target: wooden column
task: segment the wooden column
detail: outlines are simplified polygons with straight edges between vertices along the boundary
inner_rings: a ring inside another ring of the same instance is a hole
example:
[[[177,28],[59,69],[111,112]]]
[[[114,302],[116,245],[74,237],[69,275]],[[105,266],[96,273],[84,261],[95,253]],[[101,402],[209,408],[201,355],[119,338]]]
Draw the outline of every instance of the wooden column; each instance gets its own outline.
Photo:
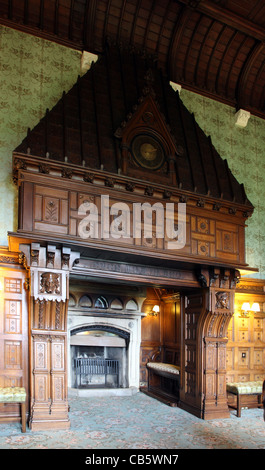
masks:
[[[54,246],[42,247],[38,244],[33,244],[20,246],[25,258],[25,263],[30,271],[30,293],[31,303],[29,315],[30,333],[30,416],[29,424],[32,430],[59,429],[65,429],[69,427],[67,391],[67,313],[69,294],[69,273],[75,259],[79,258],[79,254],[71,252],[68,248],[58,249]]]
[[[226,350],[228,325],[234,312],[234,294],[239,274],[233,270],[219,270],[203,273],[200,277],[202,289],[185,296],[185,303],[182,310],[182,358],[181,389],[180,396],[181,406],[201,418],[205,419],[224,418],[229,417],[226,392]]]

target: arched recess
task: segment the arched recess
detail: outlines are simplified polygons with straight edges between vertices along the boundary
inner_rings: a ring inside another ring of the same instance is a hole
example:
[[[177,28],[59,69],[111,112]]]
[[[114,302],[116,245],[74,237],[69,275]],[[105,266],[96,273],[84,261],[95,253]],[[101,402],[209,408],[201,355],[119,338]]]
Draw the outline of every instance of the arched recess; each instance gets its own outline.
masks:
[[[126,347],[127,349],[129,344],[130,338],[130,334],[129,332],[116,327],[110,325],[98,324],[95,324],[91,325],[85,325],[74,328],[70,331],[70,336],[76,335],[77,333],[81,333],[87,331],[100,331],[114,334],[124,339],[125,341]]]
[[[80,299],[79,302],[79,306],[82,307],[92,307],[92,302],[91,298],[87,295],[83,295]]]
[[[125,308],[128,310],[135,311],[139,310],[138,309],[138,305],[137,303],[134,299],[130,299],[126,304]]]
[[[120,299],[116,298],[114,299],[113,299],[110,305],[110,308],[116,310],[122,310],[123,308],[123,304]]]
[[[105,297],[103,296],[99,296],[95,301],[95,305],[94,303],[95,308],[107,309],[108,307],[108,303]]]
[[[77,303],[76,300],[75,296],[74,295],[70,293],[69,295],[69,299],[68,306],[71,307],[75,307]]]

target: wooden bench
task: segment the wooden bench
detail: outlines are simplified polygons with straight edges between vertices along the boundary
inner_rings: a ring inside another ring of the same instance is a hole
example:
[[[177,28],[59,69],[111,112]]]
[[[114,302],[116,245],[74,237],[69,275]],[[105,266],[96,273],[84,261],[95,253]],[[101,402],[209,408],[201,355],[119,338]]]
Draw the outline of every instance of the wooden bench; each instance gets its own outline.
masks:
[[[23,433],[26,432],[26,392],[25,388],[21,387],[0,387],[0,403],[17,403],[21,405],[21,411],[22,431]]]
[[[245,382],[227,383],[226,387],[228,396],[229,398],[229,393],[237,397],[237,401],[236,406],[234,406],[228,403],[229,407],[237,410],[237,417],[241,417],[241,410],[242,406],[246,406],[249,408],[263,407],[263,392],[264,394],[263,386],[263,381],[248,381],[250,382]],[[254,398],[255,396],[257,400],[243,402],[246,396]]]
[[[161,362],[148,362],[146,366],[148,370],[148,391],[149,395],[153,396],[158,399],[171,406],[177,406],[179,399],[179,381],[180,367],[178,366]]]

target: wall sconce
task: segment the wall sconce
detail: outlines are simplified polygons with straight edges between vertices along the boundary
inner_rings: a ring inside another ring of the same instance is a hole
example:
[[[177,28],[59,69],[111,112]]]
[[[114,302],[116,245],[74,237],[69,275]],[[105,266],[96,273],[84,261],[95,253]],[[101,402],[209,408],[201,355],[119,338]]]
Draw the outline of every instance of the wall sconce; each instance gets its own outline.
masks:
[[[255,313],[256,312],[260,312],[260,306],[258,302],[254,302],[251,308],[251,311]]]
[[[241,311],[241,316],[244,317],[248,318],[251,311],[252,312],[260,312],[260,308],[259,303],[255,302],[253,304],[251,308],[249,302],[245,302],[242,304]]]
[[[158,314],[160,310],[159,305],[154,305],[152,309],[149,313],[150,316],[158,316]]]
[[[246,318],[249,317],[250,309],[250,303],[248,302],[244,302],[241,308],[241,316],[246,317]]]

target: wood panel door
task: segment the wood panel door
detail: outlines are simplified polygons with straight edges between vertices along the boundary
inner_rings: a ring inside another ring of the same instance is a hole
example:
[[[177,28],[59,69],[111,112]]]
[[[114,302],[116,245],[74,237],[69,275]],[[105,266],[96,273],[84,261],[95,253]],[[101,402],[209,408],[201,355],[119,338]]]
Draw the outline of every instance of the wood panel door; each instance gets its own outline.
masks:
[[[16,386],[21,387],[25,387],[28,393],[28,321],[27,292],[25,288],[25,281],[26,277],[25,272],[21,270],[0,268],[0,387],[11,387]],[[0,404],[0,420],[4,421],[6,420],[16,419],[20,414],[19,405],[15,404],[11,405]]]
[[[196,407],[201,386],[201,359],[198,355],[200,348],[197,347],[200,340],[198,337],[198,327],[199,318],[204,308],[204,297],[202,291],[199,290],[189,293],[181,298],[182,305],[182,353],[181,376],[181,393],[183,401],[188,403],[192,407]]]

